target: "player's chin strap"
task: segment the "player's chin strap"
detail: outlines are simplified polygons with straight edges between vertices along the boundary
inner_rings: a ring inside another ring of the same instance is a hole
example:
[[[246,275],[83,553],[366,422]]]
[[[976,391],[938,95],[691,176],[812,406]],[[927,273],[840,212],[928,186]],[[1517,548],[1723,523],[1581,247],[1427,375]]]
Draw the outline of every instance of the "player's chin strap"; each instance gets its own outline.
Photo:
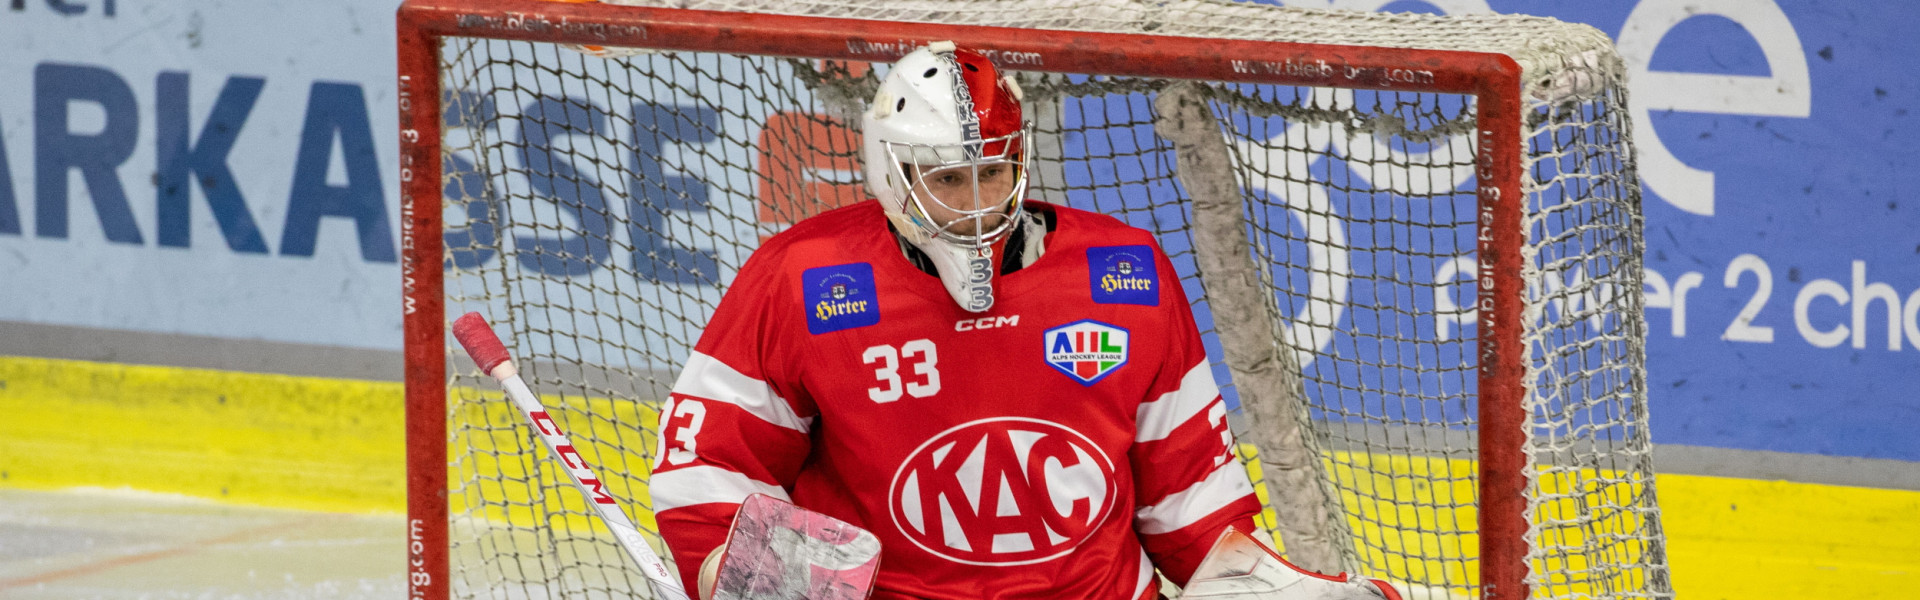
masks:
[[[1020,244],[1018,257],[1022,264],[1029,264],[1038,258],[1044,247],[1045,226],[1032,218],[1026,210],[1015,212],[1016,228],[1023,234],[1003,236],[988,247],[972,248],[953,244],[922,233],[918,227],[896,221],[895,226],[901,237],[928,258],[950,295],[960,307],[970,312],[981,313],[991,309],[995,301],[995,291],[993,283],[1010,241]]]

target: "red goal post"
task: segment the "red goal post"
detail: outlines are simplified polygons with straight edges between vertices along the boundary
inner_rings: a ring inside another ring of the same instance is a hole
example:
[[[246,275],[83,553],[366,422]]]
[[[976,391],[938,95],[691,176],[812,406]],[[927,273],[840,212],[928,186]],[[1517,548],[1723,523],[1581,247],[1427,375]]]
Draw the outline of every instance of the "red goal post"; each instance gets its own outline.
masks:
[[[1471,594],[1489,598],[1522,598],[1604,588],[1614,597],[1669,597],[1650,471],[1643,456],[1630,457],[1640,472],[1622,476],[1633,484],[1636,537],[1655,536],[1622,556],[1544,557],[1537,552],[1542,535],[1564,535],[1542,520],[1544,461],[1529,452],[1530,440],[1558,426],[1540,423],[1537,383],[1554,358],[1536,334],[1547,302],[1570,283],[1540,284],[1539,241],[1529,239],[1529,216],[1541,211],[1538,191],[1555,186],[1528,180],[1530,142],[1542,117],[1542,88],[1589,85],[1577,79],[1529,83],[1522,63],[1499,51],[1444,50],[987,26],[515,0],[407,0],[398,11],[398,89],[408,444],[409,598],[453,597],[449,497],[449,365],[447,275],[454,261],[445,242],[448,180],[443,137],[449,98],[445,40],[467,38],[689,52],[884,63],[927,41],[947,40],[1000,57],[1003,66],[1021,71],[1160,80],[1202,80],[1218,86],[1268,85],[1447,94],[1471,98],[1472,189],[1474,201],[1470,305],[1455,307],[1456,327],[1476,331],[1466,359],[1473,371],[1471,506],[1452,514],[1478,520],[1458,539],[1475,546],[1471,557],[1449,567],[1405,567],[1418,572],[1477,568],[1476,574],[1426,575],[1437,596]],[[1636,255],[1614,266],[1625,284],[1585,307],[1605,302],[1605,339],[1639,330],[1638,300],[1616,300],[1639,294]],[[1638,194],[1629,153],[1610,167],[1631,213],[1622,216],[1628,253],[1638,248]],[[1644,374],[1637,362],[1620,378],[1629,410],[1644,410]],[[1348,548],[1346,566],[1374,570],[1366,575],[1395,579],[1392,565],[1370,565],[1381,553]],[[1611,570],[1570,583],[1542,568],[1585,572],[1608,560],[1628,561],[1625,575]],[[1635,438],[1622,453],[1645,453],[1643,415],[1618,429]],[[1327,494],[1352,503],[1354,493],[1328,475]],[[1624,102],[1623,91],[1606,87],[1607,102]],[[1639,361],[1637,342],[1627,341],[1622,352]],[[1577,325],[1589,316],[1581,313],[1560,319]],[[1495,21],[1463,22],[1475,32]],[[1584,55],[1571,62],[1606,60]],[[1566,587],[1545,595],[1540,587]]]

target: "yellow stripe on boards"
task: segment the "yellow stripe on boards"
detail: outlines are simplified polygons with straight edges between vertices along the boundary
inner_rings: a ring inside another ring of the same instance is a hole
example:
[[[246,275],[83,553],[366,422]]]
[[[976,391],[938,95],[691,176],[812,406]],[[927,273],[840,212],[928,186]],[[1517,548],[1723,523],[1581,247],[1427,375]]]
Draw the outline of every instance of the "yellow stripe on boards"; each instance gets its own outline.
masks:
[[[0,485],[37,489],[94,486],[184,494],[248,504],[340,512],[400,512],[405,506],[401,384],[0,356],[0,438]]]
[[[1920,586],[1920,492],[1671,474],[1655,476],[1672,582],[1677,595],[1692,599],[1847,598],[1904,598]],[[1387,572],[1365,574],[1397,581],[1422,578],[1435,569],[1448,571],[1446,581],[1477,581],[1476,519],[1469,479],[1474,474],[1471,461],[1336,454],[1332,458],[1347,507],[1360,513],[1349,518],[1349,529],[1372,549],[1367,563],[1386,566]],[[1593,479],[1560,472],[1543,478],[1540,486],[1547,494],[1561,494],[1539,509],[1551,515],[1584,503],[1590,506],[1640,493],[1638,486],[1624,481],[1573,492],[1575,481]],[[1576,578],[1584,566],[1564,560],[1534,567],[1548,572],[1549,588],[1535,594],[1589,592],[1596,584]],[[1593,524],[1594,535],[1624,534],[1642,525],[1631,515],[1616,512]],[[1547,527],[1541,532],[1549,544],[1574,545],[1588,542],[1582,529]],[[1255,447],[1242,444],[1240,450],[1256,483],[1262,476]],[[1607,551],[1616,556],[1646,551],[1644,544],[1615,542]],[[1270,529],[1276,515],[1270,507],[1256,520]],[[1604,586],[1631,590],[1635,582],[1613,581]],[[1268,501],[1263,485],[1255,488],[1263,504]]]
[[[0,485],[31,489],[107,487],[180,494],[254,505],[337,512],[403,512],[406,506],[403,385],[395,383],[0,356],[0,453]],[[550,510],[579,513],[581,524],[592,519],[575,491],[543,492],[571,485],[510,402],[497,390],[454,388],[450,393],[465,400],[449,419],[454,458],[466,447],[486,449],[451,468],[452,510],[458,515],[472,506],[472,516],[523,525],[534,520],[534,497],[545,497]],[[647,498],[648,455],[654,444],[650,430],[658,411],[651,404],[544,395],[541,400],[608,484],[608,492],[636,506]],[[652,513],[638,510],[641,524],[652,527]],[[483,505],[502,501],[515,509]]]
[[[1920,586],[1920,492],[1713,477],[1661,475],[1657,479],[1676,591],[1687,600],[1824,598],[1852,600],[1910,598]]]

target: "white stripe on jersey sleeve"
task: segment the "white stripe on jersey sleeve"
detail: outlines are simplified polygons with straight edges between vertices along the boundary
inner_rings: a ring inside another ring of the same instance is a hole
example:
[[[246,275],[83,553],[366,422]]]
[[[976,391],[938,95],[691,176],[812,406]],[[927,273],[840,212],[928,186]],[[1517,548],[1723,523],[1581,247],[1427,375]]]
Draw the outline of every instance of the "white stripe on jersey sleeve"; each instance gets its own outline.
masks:
[[[1238,461],[1228,461],[1203,480],[1184,490],[1171,494],[1155,505],[1140,507],[1136,512],[1136,530],[1143,534],[1157,534],[1171,532],[1192,524],[1235,501],[1254,493],[1243,465]]]
[[[807,434],[814,419],[799,417],[786,400],[777,396],[766,382],[743,374],[716,358],[693,351],[673,388],[673,392],[703,399],[728,403],[738,407],[768,423]]]
[[[1182,376],[1179,388],[1152,401],[1143,403],[1139,406],[1136,419],[1136,442],[1147,442],[1165,439],[1179,426],[1209,407],[1220,394],[1208,362],[1203,360]]]
[[[1143,547],[1140,554],[1138,579],[1131,598],[1137,599],[1143,597],[1148,586],[1156,582],[1154,567]]]
[[[762,493],[784,501],[791,500],[782,488],[757,481],[737,472],[714,466],[698,466],[653,473],[648,484],[655,512],[710,503],[740,503],[753,493]]]

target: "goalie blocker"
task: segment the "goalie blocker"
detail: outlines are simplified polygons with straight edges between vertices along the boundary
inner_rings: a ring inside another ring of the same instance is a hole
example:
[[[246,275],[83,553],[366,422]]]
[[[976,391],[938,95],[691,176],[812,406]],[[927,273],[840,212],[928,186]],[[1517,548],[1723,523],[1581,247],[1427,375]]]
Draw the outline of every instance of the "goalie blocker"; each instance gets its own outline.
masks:
[[[823,514],[809,511],[764,494],[754,494],[742,503],[725,543],[717,553],[718,573],[708,573],[706,567],[717,561],[710,559],[700,575],[701,598],[717,600],[859,600],[868,597],[880,562],[880,542],[871,532]]]

